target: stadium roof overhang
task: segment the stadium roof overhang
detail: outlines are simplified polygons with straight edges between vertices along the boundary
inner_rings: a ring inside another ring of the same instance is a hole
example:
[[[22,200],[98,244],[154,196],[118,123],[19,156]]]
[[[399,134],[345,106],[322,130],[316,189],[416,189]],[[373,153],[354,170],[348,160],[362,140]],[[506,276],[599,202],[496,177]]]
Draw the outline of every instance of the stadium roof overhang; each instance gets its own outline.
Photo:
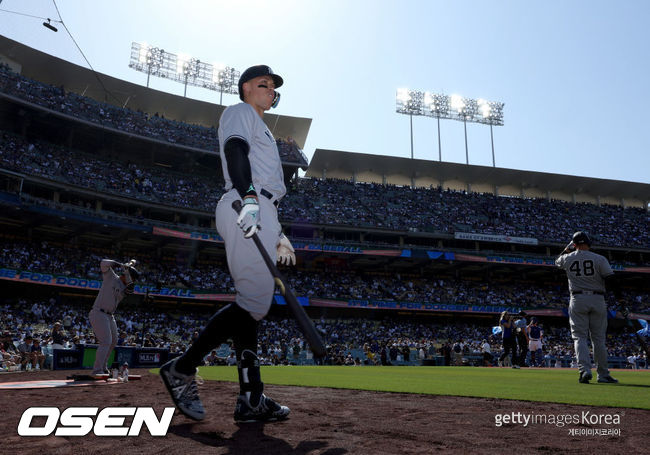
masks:
[[[206,126],[215,126],[225,106],[188,98],[156,90],[98,73],[107,90],[118,99],[108,97],[91,70],[34,49],[0,35],[0,61],[4,60],[18,66],[22,75],[54,86],[63,86],[66,90],[87,96],[99,101],[136,110],[163,115],[167,118],[193,124],[200,124]],[[265,122],[276,138],[293,138],[301,149],[304,147],[311,124],[311,118],[284,116],[268,113],[264,117]]]
[[[650,201],[650,184],[558,174],[435,161],[331,150],[316,149],[305,176],[314,178],[332,177],[381,182],[383,176],[388,184],[400,180],[414,182],[416,186],[429,186],[425,182],[434,182],[446,188],[445,183],[452,181],[465,183],[465,189],[515,187],[521,189],[521,194],[526,194],[528,189],[535,189],[541,193],[548,194],[557,199],[556,194],[583,195],[620,200]]]

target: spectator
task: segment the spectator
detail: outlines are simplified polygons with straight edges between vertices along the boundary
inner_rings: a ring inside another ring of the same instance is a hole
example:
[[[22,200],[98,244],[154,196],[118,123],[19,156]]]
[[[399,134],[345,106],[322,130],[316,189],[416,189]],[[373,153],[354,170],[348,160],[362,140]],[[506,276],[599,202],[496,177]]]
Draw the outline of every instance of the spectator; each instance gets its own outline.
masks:
[[[35,370],[39,370],[43,369],[44,364],[46,357],[40,344],[40,340],[38,338],[34,338],[33,343],[31,347],[31,360]]]
[[[13,347],[13,342],[11,341],[11,337],[3,337],[0,343],[0,362],[6,371],[14,371],[20,367],[20,356],[16,354],[15,349],[8,349],[9,345]]]
[[[482,342],[481,347],[481,351],[483,355],[483,358],[484,366],[492,366],[493,358],[491,351],[491,347],[487,340],[485,338]]]
[[[52,349],[64,349],[67,339],[61,323],[57,321],[53,326],[51,337]]]
[[[35,365],[33,352],[32,351],[33,341],[33,337],[30,335],[25,335],[23,342],[18,345],[18,351],[20,355],[20,359],[21,369],[26,370],[32,370],[32,367]]]

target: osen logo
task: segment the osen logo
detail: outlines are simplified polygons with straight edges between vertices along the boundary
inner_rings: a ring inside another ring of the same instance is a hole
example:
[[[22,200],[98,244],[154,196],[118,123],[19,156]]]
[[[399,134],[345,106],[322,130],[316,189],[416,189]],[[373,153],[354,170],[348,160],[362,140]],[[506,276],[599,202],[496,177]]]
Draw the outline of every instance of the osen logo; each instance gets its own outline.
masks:
[[[99,407],[70,407],[61,412],[55,407],[31,407],[23,412],[17,429],[19,436],[48,436],[54,432],[54,436],[84,436],[92,432],[98,436],[138,436],[144,423],[152,436],[162,436],[166,435],[174,413],[174,407],[166,407],[160,419],[158,419],[152,407],[107,407],[98,412]],[[133,416],[130,426],[124,426],[125,418]],[[39,424],[35,426],[33,422],[34,417],[38,418]],[[42,417],[45,417],[45,424],[40,423]]]

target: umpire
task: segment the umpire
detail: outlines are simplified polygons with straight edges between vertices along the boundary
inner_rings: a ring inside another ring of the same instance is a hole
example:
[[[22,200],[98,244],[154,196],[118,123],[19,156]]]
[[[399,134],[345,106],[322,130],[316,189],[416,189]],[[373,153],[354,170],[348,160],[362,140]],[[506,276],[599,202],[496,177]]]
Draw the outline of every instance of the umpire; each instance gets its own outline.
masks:
[[[572,240],[562,252],[555,262],[557,266],[565,270],[567,275],[570,294],[569,313],[571,334],[574,341],[574,347],[579,368],[579,383],[588,383],[592,379],[590,355],[587,340],[591,338],[594,360],[596,365],[599,383],[615,383],[619,382],[610,375],[607,362],[607,351],[605,340],[607,325],[607,307],[605,301],[605,281],[617,291],[618,287],[610,265],[605,257],[590,251],[591,240],[585,232],[579,231],[573,235]]]

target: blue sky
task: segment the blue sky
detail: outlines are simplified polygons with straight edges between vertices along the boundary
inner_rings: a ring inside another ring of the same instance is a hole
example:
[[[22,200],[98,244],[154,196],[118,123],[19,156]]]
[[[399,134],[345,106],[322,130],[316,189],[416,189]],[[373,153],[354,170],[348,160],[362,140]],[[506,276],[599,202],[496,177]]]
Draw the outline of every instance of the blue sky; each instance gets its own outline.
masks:
[[[500,167],[650,183],[650,136],[646,125],[650,100],[648,45],[650,41],[650,3],[642,0],[617,2],[594,0],[503,1],[377,0],[214,0],[210,1],[118,0],[110,1],[56,0],[63,19],[96,71],[144,85],[147,76],[128,68],[131,42],[145,42],[175,53],[185,53],[205,61],[225,63],[243,71],[248,66],[264,62],[285,78],[278,114],[313,118],[311,130],[304,150],[309,159],[317,148],[410,157],[409,117],[395,113],[396,88],[402,87],[505,102],[504,127],[494,127],[496,164]],[[61,26],[56,34],[42,27],[40,20],[0,12],[0,33],[35,48],[85,66],[84,60]],[[465,163],[465,148],[462,122],[441,121],[442,161]],[[436,121],[430,118],[414,118],[415,158],[438,160]],[[469,164],[492,165],[490,130],[486,125],[468,124]],[[3,0],[0,8],[45,17],[57,18],[52,0]],[[183,85],[152,78],[150,87],[182,95]],[[188,86],[188,97],[218,102],[220,94]],[[238,102],[236,96],[224,95],[224,105]]]

